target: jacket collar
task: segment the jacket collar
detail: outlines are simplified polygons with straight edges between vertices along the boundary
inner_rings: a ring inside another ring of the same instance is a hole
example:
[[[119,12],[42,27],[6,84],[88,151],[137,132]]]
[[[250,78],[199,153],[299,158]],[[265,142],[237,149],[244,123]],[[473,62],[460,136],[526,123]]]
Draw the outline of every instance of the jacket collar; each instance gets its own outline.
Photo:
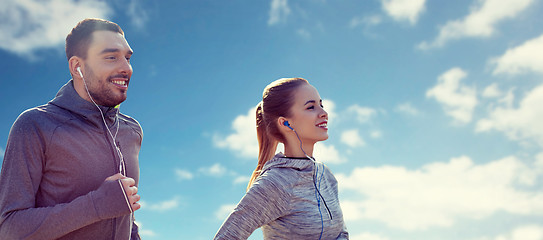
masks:
[[[84,119],[97,128],[102,129],[103,124],[103,120],[100,112],[94,104],[83,99],[79,95],[75,90],[73,83],[73,79],[72,79],[64,85],[58,92],[54,99],[49,102],[51,104],[59,107],[64,109],[81,118]],[[116,117],[119,111],[119,108],[111,107],[99,106],[99,107],[105,115],[104,118],[109,128],[111,128],[115,123]]]
[[[306,158],[290,158],[286,157],[283,153],[277,153],[274,157],[266,162],[263,167],[262,172],[263,172],[272,168],[293,168],[298,170],[302,170],[308,168],[312,168],[315,163],[313,160]]]

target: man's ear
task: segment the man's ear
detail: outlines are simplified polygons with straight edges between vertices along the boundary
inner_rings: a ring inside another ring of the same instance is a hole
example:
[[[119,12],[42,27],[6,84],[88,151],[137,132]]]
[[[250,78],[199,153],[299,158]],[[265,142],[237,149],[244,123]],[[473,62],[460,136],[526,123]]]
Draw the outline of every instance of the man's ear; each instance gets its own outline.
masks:
[[[82,62],[81,58],[80,58],[76,56],[72,56],[68,61],[70,74],[71,74],[74,79],[75,77],[79,78],[81,77],[77,68],[82,66],[83,65]]]

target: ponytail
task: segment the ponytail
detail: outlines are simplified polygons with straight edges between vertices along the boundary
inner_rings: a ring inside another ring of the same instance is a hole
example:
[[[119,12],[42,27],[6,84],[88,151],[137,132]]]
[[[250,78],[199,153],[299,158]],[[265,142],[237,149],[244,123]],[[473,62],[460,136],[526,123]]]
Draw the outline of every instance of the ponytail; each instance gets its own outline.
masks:
[[[264,165],[268,160],[272,158],[276,150],[278,142],[274,139],[268,134],[267,127],[263,118],[262,102],[260,102],[256,109],[256,129],[259,148],[258,161],[256,169],[253,172],[247,187],[247,191],[254,181],[260,174]]]

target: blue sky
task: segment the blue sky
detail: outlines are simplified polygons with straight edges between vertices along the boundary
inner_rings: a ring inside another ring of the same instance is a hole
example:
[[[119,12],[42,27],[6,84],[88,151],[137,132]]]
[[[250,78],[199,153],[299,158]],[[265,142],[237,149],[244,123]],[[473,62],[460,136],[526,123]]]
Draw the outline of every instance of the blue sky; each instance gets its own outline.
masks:
[[[256,143],[253,108],[260,101],[263,88],[272,81],[284,77],[305,77],[318,89],[330,116],[329,139],[317,145],[314,156],[329,166],[339,180],[340,198],[351,239],[376,240],[410,240],[431,239],[454,240],[539,240],[543,239],[543,86],[543,2],[539,0],[460,0],[454,1],[408,0],[329,1],[325,0],[140,1],[2,0],[0,6],[0,140],[0,154],[3,158],[9,129],[16,118],[25,109],[48,102],[70,78],[64,53],[64,39],[71,28],[85,17],[105,18],[121,24],[135,53],[132,58],[134,71],[127,101],[121,105],[121,111],[138,119],[144,130],[144,140],[140,155],[142,209],[135,213],[144,239],[211,239],[228,213],[243,196],[248,179],[256,164]],[[263,235],[257,230],[250,239],[261,239]]]

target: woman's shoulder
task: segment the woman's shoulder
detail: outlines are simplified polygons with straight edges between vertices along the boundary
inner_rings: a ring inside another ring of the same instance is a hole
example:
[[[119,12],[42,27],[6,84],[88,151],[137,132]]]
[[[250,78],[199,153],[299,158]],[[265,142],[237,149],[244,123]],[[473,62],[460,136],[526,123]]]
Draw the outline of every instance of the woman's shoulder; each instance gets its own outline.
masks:
[[[287,168],[269,168],[262,172],[260,176],[256,179],[256,181],[260,181],[266,184],[271,184],[284,187],[288,187],[288,186],[292,185],[292,179],[296,179],[296,171],[293,170],[295,169]]]

